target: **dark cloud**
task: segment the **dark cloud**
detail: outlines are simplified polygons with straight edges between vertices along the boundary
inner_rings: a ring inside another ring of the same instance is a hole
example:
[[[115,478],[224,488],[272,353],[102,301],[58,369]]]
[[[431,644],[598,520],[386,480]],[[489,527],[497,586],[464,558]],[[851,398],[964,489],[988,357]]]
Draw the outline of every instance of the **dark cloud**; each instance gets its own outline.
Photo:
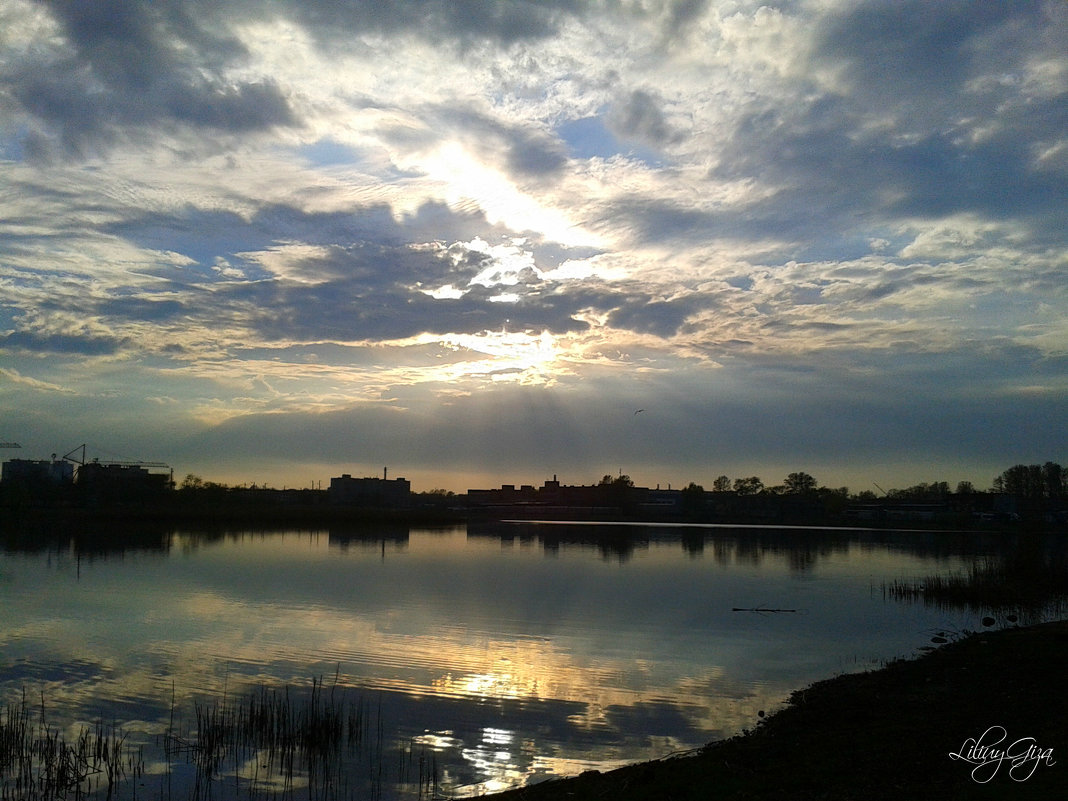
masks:
[[[1063,172],[1038,166],[1035,155],[1068,130],[1068,94],[1054,85],[1026,89],[1028,61],[1044,50],[1050,59],[1061,59],[1068,39],[1068,6],[1037,3],[876,3],[864,3],[844,15],[825,20],[817,35],[816,62],[837,67],[848,90],[836,95],[799,84],[797,103],[757,108],[738,118],[713,174],[717,179],[756,180],[779,191],[752,207],[706,220],[689,210],[660,209],[664,224],[646,227],[684,235],[706,230],[717,236],[722,230],[745,236],[785,237],[805,244],[834,242],[835,235],[885,220],[945,216],[966,211],[994,219],[1027,218],[1042,246],[1059,238],[1057,219],[1068,214]]]
[[[61,24],[72,48],[83,62],[91,66],[95,77],[108,86],[139,91],[151,90],[161,75],[172,74],[188,68],[192,59],[215,72],[245,52],[238,40],[219,34],[219,20],[206,5],[144,0],[100,0],[91,4],[76,0],[39,0]],[[191,48],[191,52],[182,52],[185,47]]]
[[[109,355],[117,352],[124,343],[122,339],[105,336],[78,334],[61,334],[45,333],[23,330],[17,330],[0,336],[0,349],[15,349],[44,354],[57,354],[95,356]]]
[[[885,108],[888,103],[905,102],[912,113],[943,115],[939,108],[950,98],[956,103],[967,102],[967,82],[991,69],[1002,71],[1023,65],[1034,45],[1033,32],[1051,23],[1050,15],[1064,19],[1063,10],[1055,11],[1053,3],[1018,1],[979,4],[965,0],[946,0],[934,3],[917,0],[906,0],[889,4],[878,0],[867,0],[838,17],[827,18],[818,35],[818,49],[827,60],[843,62],[849,67],[844,76],[865,103],[876,103]]]
[[[182,277],[184,281],[197,282],[210,279],[213,275],[209,268],[220,258],[229,259],[238,253],[263,249],[273,243],[279,234],[270,231],[267,226],[252,223],[236,213],[223,210],[203,210],[190,206],[175,212],[146,213],[129,215],[119,221],[101,226],[102,232],[120,237],[148,249],[178,253],[195,261],[202,269],[198,271],[188,268],[183,268]]]
[[[1065,365],[1048,362],[1034,351],[1013,349],[992,353],[965,347],[950,355],[905,351],[843,355],[838,364],[808,362],[804,357],[750,354],[744,359],[724,358],[724,368],[587,376],[565,389],[505,386],[484,389],[467,398],[427,406],[402,389],[399,404],[407,410],[367,406],[322,414],[296,413],[245,416],[222,423],[209,436],[244,458],[286,453],[290,459],[344,462],[357,452],[369,463],[403,464],[405,470],[432,469],[490,472],[515,481],[536,481],[557,472],[575,482],[595,481],[606,472],[649,470],[655,465],[672,465],[680,479],[709,484],[717,474],[756,470],[770,484],[795,469],[806,469],[822,481],[864,464],[867,480],[880,480],[886,465],[907,464],[922,471],[912,481],[959,478],[943,472],[946,464],[989,466],[990,479],[1011,462],[1041,461],[1068,447],[1062,420],[1068,409],[1063,393],[1028,394],[1003,392],[1017,381],[1059,380]],[[991,363],[1004,369],[1003,375],[991,376]],[[635,418],[634,408],[647,409]]]
[[[619,731],[630,732],[640,732],[645,737],[648,747],[654,747],[657,738],[667,735],[679,737],[691,742],[700,742],[704,731],[695,725],[700,718],[696,709],[684,707],[677,703],[666,699],[647,700],[630,705],[612,704],[605,707],[604,712],[608,725]]]
[[[647,90],[634,90],[613,107],[608,116],[608,122],[613,133],[625,139],[634,140],[653,146],[663,146],[680,140],[681,136],[668,122],[662,110],[662,100]]]
[[[104,232],[122,237],[142,247],[179,253],[193,259],[204,268],[210,268],[219,259],[240,261],[245,268],[261,271],[255,277],[270,277],[239,254],[264,251],[282,243],[299,243],[358,251],[361,243],[397,248],[440,241],[466,241],[476,237],[505,233],[505,229],[492,226],[481,212],[453,210],[443,203],[429,202],[398,218],[388,204],[369,205],[336,212],[309,212],[296,206],[266,203],[248,218],[226,210],[205,210],[190,206],[177,211],[131,215],[121,221],[101,226]],[[411,265],[401,277],[394,271],[383,274],[383,280],[435,280],[445,268],[444,263],[431,259],[422,265],[431,271],[420,276],[419,270]],[[326,260],[317,269],[342,269]]]
[[[708,5],[708,0],[672,0],[668,7],[667,28],[669,35],[676,35],[684,31],[698,18],[704,13]]]
[[[275,7],[296,18],[310,30],[339,46],[351,46],[350,36],[366,33],[389,33],[406,32],[429,38],[436,45],[453,41],[463,45],[485,42],[507,45],[520,41],[541,39],[556,33],[561,15],[581,12],[584,5],[576,0],[552,0],[545,2],[530,0],[429,0],[423,3],[412,0],[322,0],[318,2],[278,2]]]
[[[663,243],[704,244],[719,240],[769,243],[766,258],[799,258],[805,247],[820,243],[834,247],[836,255],[840,255],[838,235],[852,235],[851,228],[858,213],[857,198],[845,191],[838,195],[814,194],[807,188],[782,189],[773,196],[752,204],[714,208],[699,208],[674,198],[637,194],[614,199],[601,221],[602,225],[637,246],[641,243]]]
[[[528,132],[524,132],[514,138],[509,146],[507,164],[511,170],[522,175],[541,176],[560,172],[567,163],[567,158],[563,146],[557,141],[546,136],[535,135]]]
[[[366,270],[345,258],[344,274],[315,285],[274,281],[235,286],[223,291],[216,302],[230,307],[236,316],[246,317],[259,336],[270,342],[280,339],[398,339],[423,334],[475,334],[488,330],[567,332],[586,329],[587,324],[573,318],[574,306],[561,297],[522,296],[518,302],[498,302],[490,299],[501,292],[501,288],[474,287],[462,297],[436,299],[400,282],[379,279],[382,273]],[[372,251],[374,263],[387,271],[395,263],[399,274],[406,273],[407,252],[392,253],[380,249]]]
[[[270,78],[235,83],[225,77],[225,68],[240,63],[247,53],[237,40],[218,32],[226,28],[212,9],[182,3],[109,0],[87,3],[70,0],[41,1],[60,25],[65,38],[62,46],[38,48],[34,54],[0,73],[0,85],[44,127],[28,132],[25,143],[27,155],[44,159],[59,151],[84,157],[131,137],[149,137],[159,126],[183,125],[193,129],[236,134],[298,123],[282,88]]]
[[[189,308],[186,303],[168,299],[155,299],[148,297],[117,297],[103,302],[100,306],[100,311],[111,320],[122,320],[143,321],[158,323],[173,319],[189,313]]]
[[[161,128],[233,135],[301,124],[288,91],[270,75],[236,81],[229,76],[249,59],[247,48],[231,31],[237,23],[281,17],[292,20],[332,47],[349,50],[364,48],[361,37],[371,34],[413,34],[443,48],[489,43],[505,46],[521,41],[545,38],[556,32],[561,17],[585,11],[582,4],[565,0],[534,2],[527,0],[367,0],[220,4],[203,0],[105,0],[90,3],[73,0],[38,0],[60,26],[64,40],[38,49],[0,72],[0,87],[37,123],[22,136],[22,150],[29,158],[48,159],[60,154],[88,157],[129,139],[149,139]],[[563,163],[562,152],[550,138],[513,132],[507,162],[518,171],[539,174],[558,170]]]
[[[268,342],[284,339],[399,339],[419,334],[476,333],[487,330],[570,332],[588,328],[575,317],[584,308],[620,312],[612,324],[669,335],[695,307],[696,300],[657,303],[636,285],[622,291],[597,282],[571,282],[557,287],[541,280],[533,270],[521,271],[515,284],[484,286],[470,282],[493,263],[488,253],[463,243],[493,230],[481,214],[459,213],[432,202],[405,217],[396,218],[388,206],[371,206],[344,212],[314,213],[281,204],[267,205],[246,219],[230,212],[188,208],[176,214],[148,214],[104,227],[105,232],[121,236],[143,247],[176,252],[195,260],[197,265],[155,270],[168,281],[162,287],[170,292],[212,283],[212,293],[181,300],[126,297],[95,304],[92,311],[124,320],[142,313],[148,319],[163,320],[186,312],[251,327]],[[536,262],[549,271],[574,255],[591,255],[589,249],[574,250],[551,243],[530,243]],[[295,245],[316,246],[314,254],[280,256],[286,266],[276,275],[257,262],[256,254]],[[426,293],[450,284],[465,291],[461,298],[434,298]],[[238,267],[246,277],[242,280],[211,268],[219,261]],[[515,293],[517,302],[495,301],[502,292]],[[447,251],[438,236],[456,237]]]
[[[646,298],[627,298],[620,303],[620,298],[615,298],[617,305],[608,316],[608,324],[614,327],[642,333],[651,333],[665,338],[673,336],[683,328],[688,316],[711,305],[708,297],[695,294],[672,300],[662,300]]]

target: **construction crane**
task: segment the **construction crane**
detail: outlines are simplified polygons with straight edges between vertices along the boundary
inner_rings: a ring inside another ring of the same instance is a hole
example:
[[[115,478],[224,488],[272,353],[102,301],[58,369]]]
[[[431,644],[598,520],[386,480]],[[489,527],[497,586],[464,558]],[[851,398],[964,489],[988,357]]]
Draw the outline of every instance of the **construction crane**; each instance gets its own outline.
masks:
[[[76,447],[62,457],[63,460],[71,462],[80,466],[85,464],[86,452],[86,443]],[[79,450],[81,451],[81,459],[76,459],[71,457]]]
[[[171,470],[170,465],[160,462],[133,461],[127,460],[106,460],[94,459],[93,462],[104,465],[128,467],[142,467],[147,469],[151,468]],[[79,466],[83,466],[87,463],[86,458],[86,452],[87,444],[83,444],[76,447],[63,456],[62,459],[73,463]],[[80,450],[80,458],[75,457]]]

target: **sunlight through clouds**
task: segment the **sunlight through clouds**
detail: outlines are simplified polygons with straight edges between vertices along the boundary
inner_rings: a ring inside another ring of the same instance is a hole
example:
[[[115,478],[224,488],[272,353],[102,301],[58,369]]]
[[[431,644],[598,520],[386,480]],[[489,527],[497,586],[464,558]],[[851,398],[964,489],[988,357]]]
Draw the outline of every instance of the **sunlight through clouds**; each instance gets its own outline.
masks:
[[[408,167],[417,166],[431,177],[440,180],[445,189],[444,197],[450,205],[462,205],[472,200],[484,212],[490,223],[502,223],[516,231],[537,231],[549,240],[566,245],[585,245],[596,244],[596,239],[577,226],[567,215],[556,209],[545,207],[501,173],[473,158],[458,143],[445,144],[429,158],[412,163]]]
[[[488,377],[495,381],[511,381],[522,384],[535,383],[552,383],[553,367],[559,353],[552,335],[544,331],[539,335],[503,332],[486,332],[474,335],[454,335],[443,340],[443,345],[457,351],[474,352],[487,358],[472,360],[450,366],[449,371],[454,379],[483,376]]]
[[[987,6],[977,15],[958,5],[829,1],[772,8],[758,3],[498,4],[484,20],[466,17],[461,3],[194,3],[196,12],[166,0],[148,7],[10,2],[0,15],[0,355],[11,379],[0,384],[4,407],[40,420],[23,445],[43,454],[101,423],[102,387],[168,431],[168,453],[156,453],[157,431],[135,426],[129,432],[150,455],[212,473],[197,445],[243,421],[269,429],[283,414],[315,421],[393,404],[397,451],[419,453],[404,427],[432,417],[442,396],[512,403],[511,389],[552,390],[564,404],[625,395],[630,406],[646,407],[645,387],[624,378],[672,375],[692,399],[661,410],[672,436],[632,457],[680,483],[738,469],[795,469],[807,460],[841,466],[840,485],[874,458],[866,445],[842,453],[802,435],[832,419],[857,432],[875,415],[899,422],[888,443],[912,442],[933,408],[955,410],[942,445],[927,437],[905,449],[911,459],[952,463],[980,486],[1007,461],[1053,458],[1039,432],[1064,415],[1063,400],[1003,390],[1063,383],[1064,336],[1068,11],[1061,2]],[[807,442],[761,458],[717,429],[716,419],[777,442]],[[765,398],[809,398],[809,375],[828,391],[801,422],[785,407],[765,409]],[[884,389],[881,377],[910,386],[893,415],[871,405]],[[417,468],[431,473],[446,444],[480,437],[466,428],[425,451]],[[704,438],[684,435],[691,403],[709,411]],[[60,386],[71,403],[55,418],[39,400]],[[739,415],[723,387],[746,388],[752,415]],[[977,415],[1007,428],[976,436],[971,422]],[[488,457],[471,447],[466,475]],[[1020,454],[997,454],[1001,442],[1018,442]],[[574,452],[560,460],[584,466],[590,455]],[[278,439],[279,457],[303,446]]]

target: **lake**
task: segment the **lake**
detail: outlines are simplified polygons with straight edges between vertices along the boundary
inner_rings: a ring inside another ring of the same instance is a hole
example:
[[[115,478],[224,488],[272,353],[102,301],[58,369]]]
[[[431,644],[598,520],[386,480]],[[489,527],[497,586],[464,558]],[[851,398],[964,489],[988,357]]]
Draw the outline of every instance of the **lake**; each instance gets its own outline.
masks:
[[[753,728],[797,688],[838,674],[872,668],[980,625],[985,611],[896,600],[887,585],[964,572],[976,563],[998,558],[1016,539],[992,534],[699,526],[620,526],[522,522],[426,529],[395,526],[349,530],[266,532],[125,531],[113,536],[6,538],[0,557],[0,701],[72,742],[86,726],[112,731],[131,755],[119,798],[340,797],[408,798],[476,795],[547,778],[664,756]],[[255,700],[295,718],[300,710],[337,708],[344,744],[317,763],[307,748],[283,771],[264,739],[247,739],[205,767],[206,719]]]

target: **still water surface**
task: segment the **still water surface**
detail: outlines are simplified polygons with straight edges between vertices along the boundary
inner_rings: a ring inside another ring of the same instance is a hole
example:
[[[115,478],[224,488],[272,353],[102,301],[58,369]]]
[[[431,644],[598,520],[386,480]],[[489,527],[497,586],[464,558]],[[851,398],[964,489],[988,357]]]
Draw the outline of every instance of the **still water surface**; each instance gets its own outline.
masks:
[[[607,527],[501,523],[475,528],[204,534],[169,531],[93,549],[66,539],[0,551],[0,701],[11,705],[24,694],[65,732],[95,721],[115,723],[131,742],[146,745],[139,797],[191,797],[189,770],[161,754],[161,734],[170,728],[192,737],[194,699],[237,697],[254,687],[306,689],[314,678],[357,695],[373,723],[381,770],[374,794],[384,798],[416,797],[420,789],[380,755],[402,748],[432,766],[438,794],[474,795],[545,778],[666,755],[749,729],[796,689],[822,678],[880,665],[888,659],[915,654],[937,630],[979,629],[978,614],[906,604],[885,598],[886,582],[957,572],[994,551],[996,539],[941,533],[658,527]],[[222,785],[211,796],[226,798]]]

